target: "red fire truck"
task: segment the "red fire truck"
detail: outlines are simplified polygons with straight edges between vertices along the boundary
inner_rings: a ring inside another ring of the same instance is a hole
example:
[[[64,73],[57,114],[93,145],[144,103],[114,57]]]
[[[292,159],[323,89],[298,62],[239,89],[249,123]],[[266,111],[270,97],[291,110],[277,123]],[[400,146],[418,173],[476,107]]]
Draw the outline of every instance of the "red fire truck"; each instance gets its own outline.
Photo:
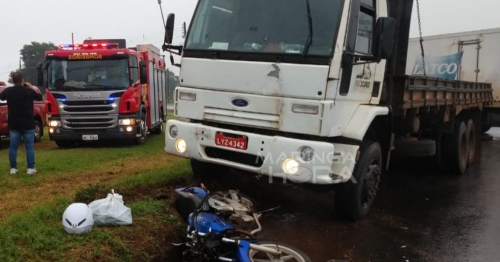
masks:
[[[60,147],[69,147],[83,141],[106,140],[125,140],[140,144],[144,144],[149,133],[161,134],[166,116],[167,90],[167,74],[165,61],[162,57],[158,48],[150,44],[138,45],[132,48],[127,48],[125,39],[102,39],[98,40],[86,40],[81,44],[64,44],[59,46],[59,50],[50,50],[45,53],[45,61],[38,66],[38,85],[46,88],[46,110],[49,115],[49,138],[54,141]]]

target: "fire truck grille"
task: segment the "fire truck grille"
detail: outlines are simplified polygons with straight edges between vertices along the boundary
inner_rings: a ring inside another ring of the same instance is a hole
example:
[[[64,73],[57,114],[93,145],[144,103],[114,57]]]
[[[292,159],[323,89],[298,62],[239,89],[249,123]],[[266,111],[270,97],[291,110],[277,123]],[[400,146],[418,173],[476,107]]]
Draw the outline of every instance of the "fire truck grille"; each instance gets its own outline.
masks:
[[[81,106],[98,105],[109,105],[114,103],[114,101],[104,100],[93,100],[89,101],[65,101],[64,104],[68,106]]]
[[[78,117],[73,117],[62,119],[62,124],[64,128],[75,129],[98,129],[115,128],[117,125],[117,117],[109,116],[104,116],[100,117],[96,116],[90,117],[80,116]]]
[[[110,113],[116,110],[116,101],[104,100],[86,100],[76,101],[66,101],[62,104],[63,108],[62,108],[64,112],[73,113]]]
[[[83,107],[71,106],[64,106],[64,111],[69,112],[100,112],[107,113],[112,111],[115,109],[111,106],[87,106]]]

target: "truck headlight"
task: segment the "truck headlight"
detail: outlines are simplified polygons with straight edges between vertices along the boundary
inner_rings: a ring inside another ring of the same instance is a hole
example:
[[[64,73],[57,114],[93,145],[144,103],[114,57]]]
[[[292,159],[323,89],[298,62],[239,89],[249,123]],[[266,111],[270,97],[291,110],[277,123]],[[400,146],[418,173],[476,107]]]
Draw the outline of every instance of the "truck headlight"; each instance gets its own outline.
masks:
[[[302,148],[301,153],[301,157],[304,161],[308,162],[312,160],[314,155],[314,149],[313,149],[310,147],[306,146]]]
[[[56,127],[61,126],[61,121],[55,120],[53,120],[49,122],[49,126],[52,127]]]
[[[135,119],[119,119],[119,125],[135,125],[136,121]]]
[[[285,173],[293,175],[294,174],[298,172],[299,167],[299,163],[295,160],[291,158],[288,158],[284,160],[282,164],[282,168]]]
[[[177,126],[174,125],[170,127],[170,131],[169,132],[171,137],[176,138],[178,134],[178,130]]]
[[[177,139],[176,144],[176,150],[180,153],[184,153],[186,151],[187,147],[185,140],[181,139]]]
[[[196,101],[196,94],[192,93],[180,92],[179,95],[179,99],[182,100],[192,101]]]

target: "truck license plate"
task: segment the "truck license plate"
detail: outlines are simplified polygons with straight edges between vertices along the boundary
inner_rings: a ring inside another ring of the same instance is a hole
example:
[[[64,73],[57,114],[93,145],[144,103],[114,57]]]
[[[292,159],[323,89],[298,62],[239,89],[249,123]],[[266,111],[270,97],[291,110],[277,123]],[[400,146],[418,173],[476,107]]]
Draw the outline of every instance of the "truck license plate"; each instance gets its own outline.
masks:
[[[231,134],[225,134],[221,132],[217,132],[215,138],[215,145],[231,148],[243,150],[247,150],[248,139],[246,136],[242,136]]]
[[[97,140],[98,140],[98,135],[82,135],[82,140],[86,141]]]

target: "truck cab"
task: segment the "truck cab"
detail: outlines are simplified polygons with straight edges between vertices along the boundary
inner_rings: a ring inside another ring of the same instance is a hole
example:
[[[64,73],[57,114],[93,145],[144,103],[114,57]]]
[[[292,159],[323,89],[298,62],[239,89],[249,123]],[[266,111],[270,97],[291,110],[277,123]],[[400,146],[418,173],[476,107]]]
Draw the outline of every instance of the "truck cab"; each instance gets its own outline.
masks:
[[[47,111],[50,115],[49,122],[49,136],[59,147],[69,147],[79,142],[100,140],[129,141],[138,144],[144,144],[149,133],[162,133],[165,116],[164,104],[166,100],[166,65],[160,54],[160,50],[152,45],[146,44],[128,48],[124,39],[96,39],[85,41],[81,44],[61,44],[59,50],[51,50],[46,52],[46,59],[39,67],[39,82],[46,87],[47,105]]]
[[[180,84],[175,91],[175,115],[188,121],[168,120],[164,147],[167,153],[191,159],[194,175],[206,178],[215,176],[230,168],[259,174],[300,184],[311,184],[320,189],[335,187],[335,205],[339,212],[349,218],[356,220],[366,216],[376,197],[382,176],[389,166],[390,156],[397,142],[410,137],[417,139],[416,148],[429,145],[425,154],[436,155],[437,139],[432,142],[421,140],[423,133],[451,134],[450,143],[458,141],[454,134],[455,117],[471,108],[478,110],[490,101],[491,85],[474,85],[474,98],[458,109],[456,99],[466,93],[459,82],[448,82],[427,77],[410,78],[404,74],[413,1],[401,0],[295,0],[289,1],[199,0],[183,46],[171,45],[175,17],[172,13],[167,19],[164,50],[181,54]],[[454,159],[449,165],[464,173],[463,160],[465,154],[474,154],[469,149],[462,151],[457,150],[449,157]],[[469,117],[456,122],[470,126]],[[425,90],[428,86],[434,88],[428,95]]]

